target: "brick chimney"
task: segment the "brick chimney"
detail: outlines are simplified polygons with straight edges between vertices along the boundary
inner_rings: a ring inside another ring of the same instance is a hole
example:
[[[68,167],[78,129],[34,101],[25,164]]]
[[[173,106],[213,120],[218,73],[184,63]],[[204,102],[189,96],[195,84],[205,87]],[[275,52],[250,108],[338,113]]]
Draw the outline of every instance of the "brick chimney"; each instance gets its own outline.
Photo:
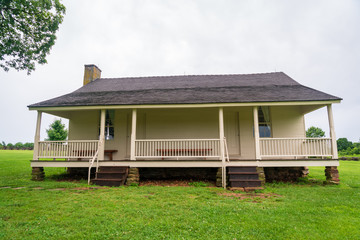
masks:
[[[84,85],[85,85],[91,82],[96,79],[101,78],[101,71],[97,66],[93,64],[88,64],[90,65],[85,65],[84,77],[83,84]]]

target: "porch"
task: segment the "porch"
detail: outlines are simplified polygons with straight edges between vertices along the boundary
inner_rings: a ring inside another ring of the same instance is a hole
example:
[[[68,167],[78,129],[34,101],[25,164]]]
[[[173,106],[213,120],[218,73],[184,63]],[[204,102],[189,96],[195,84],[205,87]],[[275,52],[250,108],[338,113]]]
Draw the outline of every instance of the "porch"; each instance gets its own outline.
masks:
[[[236,107],[225,107],[170,109],[129,109],[121,110],[120,114],[114,122],[115,112],[111,118],[108,110],[102,109],[99,115],[95,114],[100,110],[91,111],[91,116],[83,112],[55,111],[47,111],[51,114],[70,118],[69,141],[40,141],[40,130],[42,111],[38,111],[38,115],[35,139],[33,162],[39,161],[60,160],[66,162],[95,160],[100,163],[107,160],[128,161],[157,161],[161,162],[170,161],[208,161],[220,162],[224,165],[226,162],[263,161],[285,160],[292,161],[321,159],[325,161],[330,159],[338,160],[331,104],[325,105],[319,103],[315,105],[275,106],[268,107],[267,113],[258,106]],[[327,108],[330,133],[330,138],[305,138],[304,114],[324,106]],[[95,135],[99,137],[92,140],[76,140],[90,137]],[[265,137],[259,133],[266,131],[270,134]],[[98,136],[96,132],[97,125],[99,130]],[[96,116],[100,117],[96,124]]]
[[[282,167],[327,166],[338,166],[336,142],[333,123],[331,104],[326,105],[318,103],[311,106],[296,105],[292,106],[271,106],[266,109],[258,106],[220,107],[203,107],[176,109],[124,109],[111,112],[107,109],[96,110],[85,112],[63,112],[49,111],[48,113],[60,116],[71,116],[69,134],[70,141],[40,141],[40,128],[42,112],[38,110],[38,115],[32,167],[76,167],[89,168],[89,172],[92,167],[120,166],[126,166],[134,168],[143,167],[207,167],[222,168],[222,175],[225,180],[226,168],[231,166]],[[309,111],[327,106],[330,132],[330,138],[306,138],[303,122],[304,112]],[[88,140],[77,140],[87,137],[91,131],[92,136],[97,136],[96,127],[99,131],[98,139]],[[265,137],[261,136],[261,132],[269,135]],[[175,136],[179,138],[170,138]]]

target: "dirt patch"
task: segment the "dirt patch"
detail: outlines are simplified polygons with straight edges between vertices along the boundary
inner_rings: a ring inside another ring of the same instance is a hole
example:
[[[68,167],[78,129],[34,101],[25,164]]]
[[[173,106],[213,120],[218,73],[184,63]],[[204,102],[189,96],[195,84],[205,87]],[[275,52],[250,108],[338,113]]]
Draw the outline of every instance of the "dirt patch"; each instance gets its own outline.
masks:
[[[179,186],[188,187],[192,186],[211,187],[215,187],[215,182],[211,181],[201,181],[183,180],[141,180],[139,186],[167,186],[165,187],[174,186]]]
[[[253,200],[256,202],[258,202],[254,200],[268,199],[271,198],[278,198],[282,197],[281,195],[273,193],[231,193],[225,192],[227,193],[217,193],[218,195],[232,198],[236,198],[240,200]]]
[[[53,189],[47,189],[47,191],[64,191],[68,189],[66,188],[57,188]]]
[[[108,187],[77,187],[75,188],[71,188],[68,190],[89,190],[104,189],[108,189]]]

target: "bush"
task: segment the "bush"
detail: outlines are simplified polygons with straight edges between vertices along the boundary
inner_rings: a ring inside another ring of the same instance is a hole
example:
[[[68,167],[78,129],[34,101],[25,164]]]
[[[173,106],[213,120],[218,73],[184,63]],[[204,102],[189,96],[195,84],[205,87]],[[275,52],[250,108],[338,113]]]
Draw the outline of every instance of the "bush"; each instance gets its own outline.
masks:
[[[337,147],[339,151],[346,150],[349,148],[352,148],[353,147],[353,143],[346,138],[339,138],[337,141]]]

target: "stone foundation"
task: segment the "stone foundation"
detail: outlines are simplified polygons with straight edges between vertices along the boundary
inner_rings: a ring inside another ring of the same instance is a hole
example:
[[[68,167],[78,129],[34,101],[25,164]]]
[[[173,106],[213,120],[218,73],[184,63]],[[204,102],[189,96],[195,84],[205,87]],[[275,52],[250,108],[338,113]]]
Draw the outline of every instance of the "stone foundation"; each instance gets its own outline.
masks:
[[[339,178],[339,174],[338,170],[336,166],[326,166],[325,169],[326,183],[331,184],[339,184],[340,180]]]
[[[258,175],[260,181],[261,179],[261,184],[263,187],[266,181],[266,179],[264,169],[263,167],[258,167],[256,168]]]
[[[30,180],[37,181],[43,181],[45,176],[44,168],[42,167],[32,167],[32,179]]]
[[[222,187],[222,169],[221,167],[217,169],[216,178],[216,186],[218,187]]]
[[[127,186],[138,185],[140,180],[140,178],[139,169],[137,168],[129,168],[128,177],[127,175],[126,184]]]
[[[299,180],[299,178],[303,178],[308,176],[309,171],[307,167],[265,167],[264,170],[266,182],[295,182]]]

